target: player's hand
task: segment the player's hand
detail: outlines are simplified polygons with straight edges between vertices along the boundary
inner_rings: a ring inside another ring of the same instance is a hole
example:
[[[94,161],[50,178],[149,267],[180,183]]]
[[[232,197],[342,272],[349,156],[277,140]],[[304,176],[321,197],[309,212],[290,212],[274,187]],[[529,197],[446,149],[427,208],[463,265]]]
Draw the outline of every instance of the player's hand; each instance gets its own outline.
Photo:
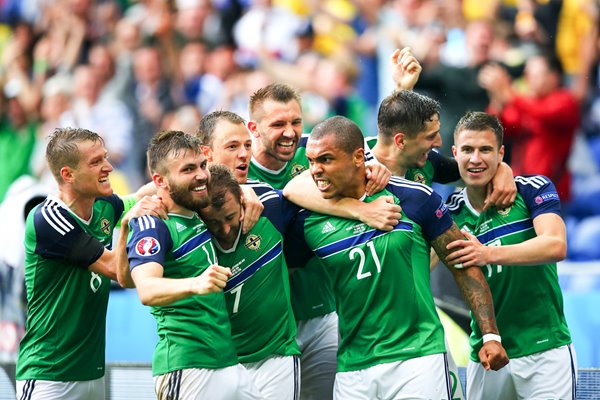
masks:
[[[446,247],[450,252],[446,259],[447,263],[455,268],[462,268],[476,266],[482,266],[490,263],[489,256],[490,247],[485,246],[472,234],[463,230],[462,233],[466,238],[468,240],[456,240],[448,244]]]
[[[211,265],[199,276],[192,280],[192,292],[199,295],[202,295],[219,292],[225,288],[227,281],[232,274],[230,268],[224,267],[217,265]]]
[[[419,78],[422,68],[418,61],[411,52],[410,47],[405,47],[401,50],[397,49],[392,53],[391,60],[391,65],[392,77],[396,85],[396,90],[412,90]]]
[[[383,165],[376,161],[372,161],[365,164],[366,170],[366,176],[367,182],[365,190],[367,195],[372,195],[382,190],[388,183],[392,175],[390,170]]]
[[[496,371],[502,368],[509,363],[509,359],[506,352],[501,343],[494,340],[491,340],[483,344],[480,350],[478,355],[482,365],[486,371],[492,370]]]
[[[506,163],[502,162],[499,167],[491,183],[487,187],[487,195],[485,200],[483,209],[486,210],[491,206],[495,206],[496,208],[501,209],[511,206],[514,202],[516,198],[517,190],[516,184],[513,176],[512,169]]]
[[[386,231],[390,231],[398,224],[401,217],[401,208],[399,205],[395,204],[392,196],[382,196],[369,203],[363,203],[363,209],[360,214],[360,221],[375,229]]]
[[[167,209],[161,198],[157,195],[153,195],[151,196],[144,196],[126,213],[121,222],[122,226],[127,225],[132,218],[136,218],[145,215],[154,216],[163,219],[168,219]]]
[[[242,196],[241,201],[243,209],[243,221],[242,230],[244,234],[245,234],[251,230],[257,222],[261,215],[264,208],[264,206],[260,201],[254,190],[247,186],[241,185],[242,192]]]

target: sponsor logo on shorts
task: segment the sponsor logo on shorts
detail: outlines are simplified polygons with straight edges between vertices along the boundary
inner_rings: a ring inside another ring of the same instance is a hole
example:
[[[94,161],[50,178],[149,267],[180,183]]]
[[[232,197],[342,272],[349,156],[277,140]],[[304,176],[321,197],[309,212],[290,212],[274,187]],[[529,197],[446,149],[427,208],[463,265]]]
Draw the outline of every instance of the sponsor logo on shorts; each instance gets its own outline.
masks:
[[[160,244],[155,238],[151,237],[144,237],[137,242],[135,248],[137,254],[141,256],[151,256],[157,254],[160,250]]]

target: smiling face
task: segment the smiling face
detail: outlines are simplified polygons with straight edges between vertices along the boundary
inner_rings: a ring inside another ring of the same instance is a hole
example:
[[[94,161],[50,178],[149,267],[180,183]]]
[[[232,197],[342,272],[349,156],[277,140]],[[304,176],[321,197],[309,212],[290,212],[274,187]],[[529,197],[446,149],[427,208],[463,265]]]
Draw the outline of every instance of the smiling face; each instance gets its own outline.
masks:
[[[157,174],[153,177],[155,181],[159,180],[159,188],[162,184],[165,189],[167,189],[172,200],[178,205],[192,211],[197,211],[209,204],[209,199],[207,187],[210,178],[210,174],[207,168],[207,161],[201,153],[188,150],[183,150],[175,157],[171,156],[167,166],[168,171],[165,177],[161,177]]]
[[[232,247],[239,234],[243,214],[240,199],[235,197],[229,190],[225,195],[223,205],[220,207],[209,206],[201,210],[200,215],[209,230],[223,248],[228,249]]]
[[[93,197],[110,196],[113,192],[109,179],[109,175],[113,168],[107,157],[108,153],[101,141],[87,141],[79,142],[77,146],[80,156],[79,162],[76,168],[64,167],[62,169],[70,169],[72,176],[72,185],[74,191],[85,197]]]
[[[257,140],[255,156],[265,167],[273,169],[279,169],[288,161],[294,157],[298,144],[302,134],[302,119],[300,105],[295,99],[285,103],[267,99],[260,106],[261,109],[257,111],[258,118],[254,121],[251,121],[248,126]]]
[[[425,130],[421,131],[413,138],[404,135],[404,145],[402,153],[407,168],[423,168],[427,161],[429,152],[434,148],[440,147],[442,145],[442,141],[440,133],[440,126],[439,117],[436,113],[431,119],[425,123]]]
[[[334,133],[324,136],[317,140],[309,139],[306,148],[306,156],[309,161],[311,175],[324,199],[338,199],[344,197],[360,198],[365,192],[364,150],[361,147],[350,154],[343,151],[336,145]]]
[[[504,155],[504,146],[498,148],[498,142],[494,133],[491,129],[481,131],[467,130],[462,130],[455,135],[455,144],[453,147],[453,154],[458,164],[461,177],[468,188],[482,189],[485,188],[495,175]]]
[[[241,184],[246,183],[247,179],[249,162],[250,162],[252,141],[249,133],[244,124],[235,124],[223,119],[217,123],[214,129],[212,147],[209,152],[208,160],[212,163],[219,163],[224,165],[234,173],[237,181]]]

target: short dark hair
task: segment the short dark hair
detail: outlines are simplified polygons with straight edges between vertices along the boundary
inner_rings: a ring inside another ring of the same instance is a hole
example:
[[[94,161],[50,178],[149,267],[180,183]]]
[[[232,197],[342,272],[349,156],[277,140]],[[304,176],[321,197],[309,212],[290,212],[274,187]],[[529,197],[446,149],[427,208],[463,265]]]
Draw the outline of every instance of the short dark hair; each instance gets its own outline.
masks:
[[[220,120],[224,120],[236,125],[240,124],[245,126],[245,120],[237,114],[233,112],[224,110],[218,110],[205,115],[201,120],[196,134],[204,146],[212,147],[214,139],[215,129]]]
[[[210,200],[210,205],[216,209],[220,209],[224,206],[227,193],[231,193],[238,202],[241,202],[241,190],[240,186],[232,172],[226,167],[226,166],[216,163],[210,165],[209,168],[211,178],[209,182],[208,189]]]
[[[497,117],[493,115],[482,112],[477,112],[469,111],[460,119],[454,131],[454,138],[455,142],[459,133],[465,130],[476,131],[485,131],[490,130],[494,133],[499,149],[503,144],[503,139],[504,129]]]
[[[287,103],[292,100],[296,100],[301,108],[301,97],[297,90],[291,86],[283,83],[273,83],[261,88],[250,96],[249,107],[250,118],[255,119],[260,107],[267,100],[271,100],[282,103]]]
[[[435,115],[439,115],[440,111],[440,103],[433,99],[415,92],[406,90],[401,90],[394,92],[386,97],[381,103],[379,108],[377,120],[379,136],[385,141],[390,141],[396,133],[401,132],[412,138],[416,137],[419,133],[425,130],[427,122],[432,120]]]
[[[174,158],[178,157],[182,151],[189,150],[197,154],[201,154],[201,142],[197,137],[183,132],[170,130],[171,131],[161,131],[154,136],[150,142],[147,153],[148,159],[148,166],[151,172],[157,172],[164,175],[167,172],[165,166],[165,160],[170,156]]]
[[[51,135],[49,142],[46,148],[46,159],[50,170],[60,184],[61,178],[60,171],[62,167],[67,166],[72,168],[76,168],[80,162],[81,156],[78,145],[83,142],[88,141],[104,145],[104,141],[100,135],[87,129],[66,127],[67,128],[56,128]]]
[[[348,154],[352,154],[357,148],[364,148],[364,137],[358,125],[348,118],[341,116],[334,116],[323,121],[316,125],[311,132],[309,140],[319,140],[326,136],[331,135],[335,135],[335,146]]]

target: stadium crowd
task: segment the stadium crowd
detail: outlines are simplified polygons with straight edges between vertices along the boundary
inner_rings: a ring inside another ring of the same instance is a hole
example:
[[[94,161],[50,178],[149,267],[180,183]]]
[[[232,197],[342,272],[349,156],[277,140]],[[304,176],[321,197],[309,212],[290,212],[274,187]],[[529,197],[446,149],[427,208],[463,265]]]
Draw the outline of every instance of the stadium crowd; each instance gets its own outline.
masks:
[[[55,128],[80,128],[100,134],[109,156],[111,186],[120,197],[133,192],[154,177],[148,170],[147,149],[158,131],[179,131],[202,136],[202,118],[224,109],[242,117],[227,119],[233,126],[248,121],[253,157],[272,171],[288,167],[260,158],[268,144],[260,138],[262,110],[271,95],[260,90],[280,81],[299,91],[297,110],[287,104],[287,112],[298,112],[299,128],[308,133],[332,116],[343,116],[357,124],[365,137],[377,136],[379,107],[397,85],[389,59],[394,50],[408,47],[423,68],[413,90],[438,101],[440,142],[434,145],[443,156],[453,156],[457,122],[469,111],[484,111],[498,117],[504,128],[504,160],[516,175],[544,175],[553,182],[560,197],[567,234],[567,258],[575,261],[600,259],[600,212],[594,201],[600,193],[600,7],[595,0],[327,0],[0,0],[0,217],[4,222],[0,228],[0,360],[14,360],[25,325],[25,250],[23,243],[27,213],[57,187],[56,172],[47,166],[47,148]],[[286,356],[294,357],[301,351],[289,343]],[[262,173],[245,164],[253,179]],[[171,388],[164,382],[157,384],[157,392]],[[142,283],[141,273],[126,280]],[[442,193],[449,194],[454,188],[437,186]],[[179,210],[176,197],[169,210]],[[153,296],[150,305],[162,305]],[[343,218],[357,215],[353,209]],[[137,200],[147,193],[137,191]]]

